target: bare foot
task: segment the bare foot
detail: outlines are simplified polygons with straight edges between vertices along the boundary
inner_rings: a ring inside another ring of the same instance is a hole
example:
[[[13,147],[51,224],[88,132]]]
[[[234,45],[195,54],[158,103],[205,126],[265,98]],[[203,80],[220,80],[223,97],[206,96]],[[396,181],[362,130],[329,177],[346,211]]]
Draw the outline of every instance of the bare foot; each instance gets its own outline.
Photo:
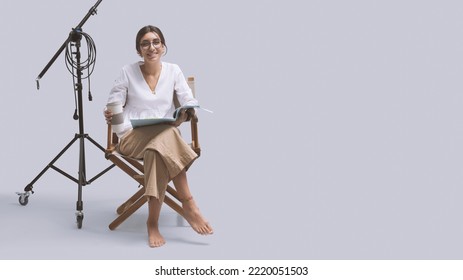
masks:
[[[147,222],[148,235],[149,239],[149,246],[152,248],[160,247],[164,245],[166,243],[158,228],[158,225]]]
[[[202,235],[206,235],[213,234],[213,230],[209,223],[207,222],[201,214],[198,207],[197,207],[195,202],[191,196],[190,198],[186,199],[182,202],[182,207],[184,211],[184,214],[185,218],[194,230],[198,233]]]

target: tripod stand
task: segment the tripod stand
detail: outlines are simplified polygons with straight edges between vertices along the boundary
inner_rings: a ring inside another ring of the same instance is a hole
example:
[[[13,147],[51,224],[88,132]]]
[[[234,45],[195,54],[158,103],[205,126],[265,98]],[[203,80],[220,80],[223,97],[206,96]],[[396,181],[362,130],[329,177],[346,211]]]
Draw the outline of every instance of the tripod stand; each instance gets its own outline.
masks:
[[[89,11],[82,21],[70,33],[67,39],[39,75],[36,80],[38,90],[39,88],[39,81],[69,43],[71,47],[75,47],[75,51],[70,54],[75,58],[74,64],[76,73],[76,81],[74,85],[74,90],[77,97],[77,107],[74,115],[74,119],[79,121],[79,131],[74,137],[58,154],[25,188],[23,193],[17,193],[19,196],[19,203],[24,206],[28,204],[29,196],[34,193],[33,189],[33,185],[51,168],[74,182],[78,184],[78,195],[76,205],[76,216],[77,226],[80,230],[82,226],[84,216],[83,212],[82,187],[90,184],[115,166],[112,165],[102,171],[89,180],[86,179],[85,146],[85,138],[105,153],[105,149],[88,135],[84,130],[84,120],[82,94],[82,75],[81,52],[80,52],[82,36],[83,36],[82,27],[91,15],[96,14],[97,7],[103,0],[99,0]],[[79,163],[78,178],[73,177],[61,169],[55,166],[55,162],[77,141],[79,142]],[[87,77],[89,79],[90,72]],[[89,98],[91,101],[91,94]]]

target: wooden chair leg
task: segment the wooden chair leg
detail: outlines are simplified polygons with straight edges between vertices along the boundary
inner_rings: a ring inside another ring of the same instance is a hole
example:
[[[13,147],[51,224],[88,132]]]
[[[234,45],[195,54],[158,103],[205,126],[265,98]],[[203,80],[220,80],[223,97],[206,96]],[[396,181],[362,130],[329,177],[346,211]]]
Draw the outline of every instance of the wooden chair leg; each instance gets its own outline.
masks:
[[[113,230],[115,229],[123,222],[141,207],[145,203],[148,201],[143,196],[145,191],[145,187],[142,187],[131,197],[125,202],[117,208],[117,212],[119,215],[109,226],[110,229]],[[184,217],[183,208],[175,201],[170,197],[167,194],[164,199],[164,202],[181,216]],[[175,199],[179,200],[177,192],[172,187],[168,185],[167,188],[168,193],[174,197]]]
[[[178,203],[173,200],[168,196],[165,196],[164,200],[164,204],[165,203],[175,211],[181,216],[184,217],[184,214],[183,209]]]
[[[142,197],[145,192],[145,187],[141,187],[136,193],[125,202],[118,207],[116,211],[118,215],[119,214],[120,215],[126,211],[127,209],[128,208],[139,199]]]
[[[135,212],[144,204],[147,202],[146,198],[144,198],[143,196],[141,197],[131,205],[109,225],[109,229],[112,230],[116,229],[116,228],[130,216]]]
[[[179,201],[180,201],[180,199],[176,190],[169,185],[167,187],[167,192],[170,194]]]

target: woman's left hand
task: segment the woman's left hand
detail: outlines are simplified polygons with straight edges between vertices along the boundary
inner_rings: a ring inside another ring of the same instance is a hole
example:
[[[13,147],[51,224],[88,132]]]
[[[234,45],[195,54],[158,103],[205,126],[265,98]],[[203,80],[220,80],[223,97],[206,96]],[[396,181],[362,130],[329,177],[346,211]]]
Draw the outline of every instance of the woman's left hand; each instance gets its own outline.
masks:
[[[181,110],[179,113],[179,116],[178,116],[176,121],[172,123],[172,125],[177,127],[181,125],[184,122],[188,120],[188,114],[185,110]]]

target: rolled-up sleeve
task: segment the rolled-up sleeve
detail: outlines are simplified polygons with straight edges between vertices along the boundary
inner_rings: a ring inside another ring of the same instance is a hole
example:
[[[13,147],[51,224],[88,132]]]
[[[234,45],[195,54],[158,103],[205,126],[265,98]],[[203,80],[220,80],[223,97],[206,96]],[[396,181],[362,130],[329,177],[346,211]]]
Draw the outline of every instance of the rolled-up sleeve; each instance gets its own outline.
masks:
[[[108,103],[112,102],[119,101],[123,104],[126,104],[127,99],[128,87],[128,78],[125,70],[123,69],[122,69],[118,77],[115,81],[111,90],[110,91],[108,99]]]
[[[198,105],[198,101],[194,98],[192,91],[188,85],[183,73],[179,67],[176,67],[175,80],[175,92],[177,96],[177,98],[181,106],[190,105]]]

